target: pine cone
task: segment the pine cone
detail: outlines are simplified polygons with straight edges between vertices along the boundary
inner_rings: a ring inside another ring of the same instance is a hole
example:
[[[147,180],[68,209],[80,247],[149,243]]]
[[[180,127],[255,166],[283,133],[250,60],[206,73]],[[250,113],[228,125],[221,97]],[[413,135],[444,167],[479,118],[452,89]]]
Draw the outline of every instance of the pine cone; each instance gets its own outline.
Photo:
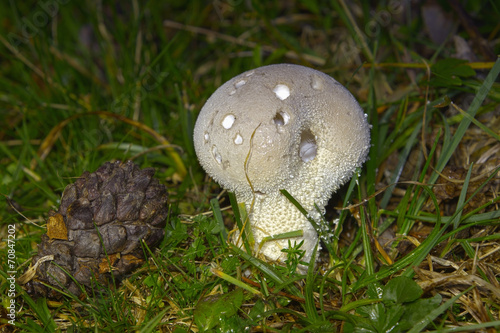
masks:
[[[28,292],[35,296],[43,296],[51,298],[61,298],[60,294],[53,289],[46,287],[44,283],[78,296],[83,292],[78,285],[82,286],[89,291],[95,287],[94,280],[103,285],[110,284],[112,271],[115,281],[144,263],[145,253],[141,240],[150,248],[157,246],[164,237],[164,229],[168,212],[167,203],[168,196],[166,187],[153,178],[155,171],[152,167],[141,170],[132,161],[124,162],[105,163],[93,173],[85,172],[74,183],[67,186],[63,193],[59,210],[49,212],[49,220],[47,224],[47,234],[42,235],[42,240],[38,247],[38,253],[32,260],[33,267],[36,271],[34,278],[26,284]],[[42,261],[36,266],[40,259],[53,254],[53,260]]]

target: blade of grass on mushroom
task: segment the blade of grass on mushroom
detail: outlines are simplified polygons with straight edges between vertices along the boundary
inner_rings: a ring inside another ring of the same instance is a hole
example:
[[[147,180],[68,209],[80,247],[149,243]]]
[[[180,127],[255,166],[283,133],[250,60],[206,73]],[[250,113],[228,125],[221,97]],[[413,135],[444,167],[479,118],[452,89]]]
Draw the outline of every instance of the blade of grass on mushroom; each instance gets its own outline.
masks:
[[[316,231],[318,235],[318,239],[322,241],[328,251],[332,256],[332,257],[336,257],[331,239],[335,239],[335,237],[328,237],[330,233],[328,229],[329,228],[328,223],[324,218],[322,214],[321,209],[316,205],[314,205],[315,209],[321,217],[319,223],[310,216],[310,215],[295,198],[294,198],[286,189],[279,190],[309,221]],[[281,235],[274,235],[270,240],[268,236],[264,238],[266,241],[281,238],[276,238]],[[355,178],[357,174],[355,171],[353,178]],[[299,237],[303,235],[299,235],[297,236],[289,236],[292,237]]]
[[[281,189],[280,191],[296,208],[304,215],[317,231],[318,231],[319,227],[315,220],[311,218],[309,214],[291,194],[285,189]]]
[[[301,230],[294,230],[296,231],[292,231],[284,233],[268,236],[263,238],[262,240],[262,244],[260,244],[259,249],[262,247],[263,243],[274,240],[285,239],[304,236],[303,235],[303,231]]]
[[[228,244],[233,251],[265,274],[278,283],[283,283],[284,281],[282,277],[276,272],[272,268],[270,265],[262,261],[243,251],[238,247],[232,244]]]

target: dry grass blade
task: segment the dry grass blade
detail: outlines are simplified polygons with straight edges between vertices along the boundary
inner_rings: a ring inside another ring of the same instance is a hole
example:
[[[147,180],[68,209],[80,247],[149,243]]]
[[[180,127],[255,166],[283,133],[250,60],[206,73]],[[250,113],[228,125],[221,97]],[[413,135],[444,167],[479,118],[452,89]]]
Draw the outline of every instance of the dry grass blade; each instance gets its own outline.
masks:
[[[33,279],[36,273],[36,271],[39,265],[46,261],[50,261],[54,260],[54,255],[48,255],[41,258],[31,267],[17,279],[17,282],[22,285],[25,284]]]
[[[53,80],[37,67],[30,61],[20,52],[4,38],[2,34],[0,34],[0,41],[8,50],[12,52],[17,59],[18,59],[44,80],[50,84],[54,84]]]
[[[56,57],[67,62],[73,68],[85,76],[91,79],[93,83],[97,84],[103,89],[109,89],[109,87],[105,85],[103,81],[97,76],[84,66],[78,60],[71,56],[52,46],[51,45],[50,52]]]
[[[414,181],[401,181],[399,182],[393,183],[385,186],[377,191],[371,195],[362,200],[361,202],[354,204],[349,205],[345,207],[335,207],[336,210],[351,210],[362,205],[366,203],[371,199],[386,191],[388,189],[393,186],[403,184],[408,184],[422,186],[443,186],[447,184],[431,184]]]
[[[448,287],[460,285],[468,286],[475,285],[482,290],[487,290],[500,301],[500,289],[492,284],[475,275],[465,275],[462,273],[458,273],[444,274],[421,269],[422,268],[415,267],[414,269],[421,280],[417,282],[424,291],[428,291],[432,289],[443,287]]]
[[[378,68],[405,68],[426,69],[428,66],[428,64],[422,63],[405,63],[399,62],[397,63],[367,63],[363,64],[363,68],[369,68],[373,67]],[[466,66],[468,66],[473,69],[491,69],[495,63],[493,62],[471,62],[463,64]]]
[[[231,36],[207,29],[180,23],[174,21],[166,20],[163,22],[165,27],[188,31],[193,33],[200,34],[210,37],[214,37],[232,44],[241,45],[253,49],[259,46],[263,49],[261,50],[271,53],[277,50],[276,48],[266,45],[258,45],[257,43]],[[296,60],[299,59],[303,59],[314,65],[322,66],[326,64],[326,60],[320,57],[307,54],[301,54],[299,55],[295,52],[291,51],[287,51],[284,55],[288,58]]]
[[[174,161],[177,173],[180,179],[184,179],[187,173],[185,166],[180,156],[166,138],[158,133],[150,127],[146,125],[123,116],[113,113],[105,111],[96,111],[79,114],[76,114],[64,120],[55,126],[49,133],[42,142],[38,151],[38,156],[41,161],[45,160],[45,159],[52,149],[62,130],[68,123],[75,119],[85,116],[97,115],[97,116],[113,118],[135,127],[149,134],[164,147]],[[31,162],[30,168],[33,170],[36,166],[38,161],[35,157]]]

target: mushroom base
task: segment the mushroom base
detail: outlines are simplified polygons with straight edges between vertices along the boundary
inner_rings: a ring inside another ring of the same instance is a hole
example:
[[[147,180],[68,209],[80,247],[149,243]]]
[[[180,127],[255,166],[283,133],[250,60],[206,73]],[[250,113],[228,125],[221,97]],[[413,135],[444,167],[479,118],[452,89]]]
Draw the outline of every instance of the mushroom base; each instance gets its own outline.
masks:
[[[255,243],[254,248],[256,256],[263,256],[269,261],[284,263],[287,258],[287,253],[281,250],[289,248],[289,240],[292,246],[304,241],[300,249],[306,251],[302,261],[309,263],[312,260],[316,261],[317,257],[312,258],[312,254],[315,247],[318,242],[318,235],[316,231],[305,216],[282,194],[279,193],[271,196],[269,195],[256,194],[253,206],[252,208],[251,200],[237,200],[245,203],[251,225],[251,229]],[[266,240],[264,238],[298,230],[303,232],[302,236],[275,240]],[[239,236],[239,232],[236,232],[232,240],[237,246],[242,246],[241,240],[237,243]],[[318,251],[322,248],[318,244]],[[300,269],[307,268],[300,265]],[[310,207],[303,207],[307,210]]]

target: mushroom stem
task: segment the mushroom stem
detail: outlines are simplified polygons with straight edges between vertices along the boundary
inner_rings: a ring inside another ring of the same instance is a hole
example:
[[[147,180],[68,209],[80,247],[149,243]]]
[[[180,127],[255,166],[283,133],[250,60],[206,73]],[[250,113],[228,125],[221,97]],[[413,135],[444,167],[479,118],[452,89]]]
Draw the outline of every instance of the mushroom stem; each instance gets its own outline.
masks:
[[[253,202],[253,206],[245,201],[246,208],[249,213],[249,220],[255,243],[254,250],[257,255],[261,255],[269,260],[279,262],[284,262],[287,258],[287,254],[281,250],[288,248],[288,240],[290,240],[292,245],[297,244],[304,241],[301,247],[305,254],[302,260],[308,263],[311,259],[312,251],[318,241],[318,236],[316,231],[305,216],[299,210],[296,206],[280,193],[271,197],[257,194]],[[270,216],[275,216],[276,212],[276,207],[281,207],[280,210],[288,211],[287,215],[282,215],[283,219],[274,219],[275,228],[269,229],[267,222]],[[297,237],[264,241],[265,239],[282,234],[293,232],[294,231],[301,231],[302,235]],[[293,221],[293,225],[289,223]],[[237,200],[240,201],[237,195]]]

